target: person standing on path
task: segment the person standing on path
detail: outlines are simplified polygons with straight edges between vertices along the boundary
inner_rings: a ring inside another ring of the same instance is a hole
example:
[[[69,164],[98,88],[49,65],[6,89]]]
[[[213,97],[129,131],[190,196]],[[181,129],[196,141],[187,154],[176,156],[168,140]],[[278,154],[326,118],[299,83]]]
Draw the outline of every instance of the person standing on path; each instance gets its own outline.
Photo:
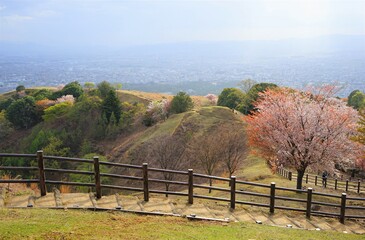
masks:
[[[324,172],[323,170],[322,177],[322,183],[323,187],[326,187],[327,183],[327,180],[328,174],[326,170]]]

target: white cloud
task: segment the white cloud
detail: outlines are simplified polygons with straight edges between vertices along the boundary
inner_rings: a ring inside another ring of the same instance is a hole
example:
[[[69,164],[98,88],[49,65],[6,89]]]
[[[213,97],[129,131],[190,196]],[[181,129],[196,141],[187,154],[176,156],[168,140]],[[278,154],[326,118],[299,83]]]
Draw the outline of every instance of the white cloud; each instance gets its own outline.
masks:
[[[2,19],[7,22],[9,23],[13,23],[27,21],[34,19],[32,18],[34,17],[28,16],[15,14],[13,15],[3,16]]]

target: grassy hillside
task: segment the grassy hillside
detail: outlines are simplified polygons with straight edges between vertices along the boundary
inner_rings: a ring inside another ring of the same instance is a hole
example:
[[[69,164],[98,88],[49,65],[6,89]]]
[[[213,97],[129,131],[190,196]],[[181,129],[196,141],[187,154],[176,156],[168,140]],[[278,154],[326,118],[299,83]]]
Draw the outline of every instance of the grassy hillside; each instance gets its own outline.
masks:
[[[111,150],[106,153],[113,161],[127,161],[133,151],[143,146],[144,143],[165,135],[176,135],[183,134],[191,136],[190,141],[191,141],[198,136],[203,136],[208,137],[215,132],[211,130],[218,125],[223,124],[232,126],[237,125],[244,127],[244,123],[241,119],[239,115],[234,114],[231,110],[225,107],[213,106],[209,107],[204,107],[196,108],[195,110],[183,113],[173,115],[166,120],[148,128],[138,129],[140,131],[131,133],[131,138],[127,137],[117,139],[111,143],[113,146]],[[129,163],[133,163],[132,159]]]

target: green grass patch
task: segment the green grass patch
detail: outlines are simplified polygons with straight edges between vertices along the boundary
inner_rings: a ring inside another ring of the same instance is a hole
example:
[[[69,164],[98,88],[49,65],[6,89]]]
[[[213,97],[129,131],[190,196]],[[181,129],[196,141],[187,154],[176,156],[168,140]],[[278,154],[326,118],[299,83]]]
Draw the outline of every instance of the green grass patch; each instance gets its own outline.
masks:
[[[283,228],[246,223],[233,223],[225,224],[213,222],[200,222],[190,221],[186,219],[173,217],[147,216],[140,216],[132,214],[103,212],[51,210],[39,209],[20,209],[16,210],[6,209],[0,209],[0,239],[277,239],[288,239],[297,240],[309,239],[334,240],[363,239],[363,236],[352,234],[346,234],[329,231],[313,231]]]

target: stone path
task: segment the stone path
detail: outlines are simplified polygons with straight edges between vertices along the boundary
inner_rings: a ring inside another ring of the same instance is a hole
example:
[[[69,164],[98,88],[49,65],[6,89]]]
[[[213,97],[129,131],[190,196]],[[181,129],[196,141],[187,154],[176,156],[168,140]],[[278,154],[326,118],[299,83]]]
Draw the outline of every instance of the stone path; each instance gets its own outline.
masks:
[[[149,202],[143,202],[143,195],[123,195],[117,194],[103,197],[97,200],[93,194],[79,193],[61,193],[57,190],[53,193],[49,193],[43,197],[26,195],[9,197],[5,199],[0,195],[0,207],[19,208],[33,207],[40,208],[75,208],[98,209],[109,209],[125,211],[175,215],[176,216],[186,216],[190,219],[194,219],[209,218],[210,220],[250,222],[275,226],[284,227],[313,230],[328,230],[342,232],[361,234],[365,234],[365,226],[364,222],[358,222],[351,220],[346,220],[345,224],[339,223],[338,219],[312,216],[310,220],[306,219],[303,213],[276,211],[275,214],[270,215],[259,208],[253,207],[244,207],[239,206],[233,211],[229,210],[228,205],[222,204],[213,204],[206,205],[202,202],[196,201],[191,205],[178,198],[167,198],[151,195]]]

